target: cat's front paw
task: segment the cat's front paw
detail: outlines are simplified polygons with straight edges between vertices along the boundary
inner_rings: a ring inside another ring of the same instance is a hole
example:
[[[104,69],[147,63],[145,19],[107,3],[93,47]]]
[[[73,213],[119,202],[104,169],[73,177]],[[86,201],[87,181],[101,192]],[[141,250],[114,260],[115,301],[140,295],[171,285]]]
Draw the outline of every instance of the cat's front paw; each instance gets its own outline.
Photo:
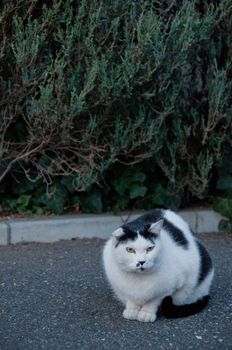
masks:
[[[137,309],[128,308],[124,309],[123,313],[123,317],[130,320],[136,320],[138,315],[138,311],[139,313],[138,309]]]
[[[137,316],[137,320],[143,322],[154,322],[156,319],[156,315],[153,313],[152,313],[145,311],[141,310],[141,312],[140,310]]]

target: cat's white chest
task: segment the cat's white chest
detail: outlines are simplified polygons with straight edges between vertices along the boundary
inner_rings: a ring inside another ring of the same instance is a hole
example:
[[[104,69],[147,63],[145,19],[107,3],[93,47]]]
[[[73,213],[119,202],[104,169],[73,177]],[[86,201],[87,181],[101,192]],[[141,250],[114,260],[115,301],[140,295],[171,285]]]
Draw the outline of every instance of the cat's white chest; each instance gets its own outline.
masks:
[[[154,273],[126,273],[120,271],[113,275],[111,274],[109,279],[110,279],[116,293],[120,299],[128,299],[142,305],[146,302],[155,298],[158,298],[170,295],[179,288],[180,288],[182,284],[182,280],[181,276],[174,274],[167,279],[166,271],[162,271]]]
[[[146,302],[155,298],[162,298],[166,296],[171,295],[179,288],[183,285],[183,277],[180,270],[176,264],[171,264],[168,258],[166,259],[165,264],[161,264],[161,267],[147,272],[127,272],[122,270],[117,263],[113,254],[112,253],[112,246],[110,240],[105,247],[104,252],[105,269],[108,278],[113,288],[119,299],[123,300],[130,300],[142,305]]]

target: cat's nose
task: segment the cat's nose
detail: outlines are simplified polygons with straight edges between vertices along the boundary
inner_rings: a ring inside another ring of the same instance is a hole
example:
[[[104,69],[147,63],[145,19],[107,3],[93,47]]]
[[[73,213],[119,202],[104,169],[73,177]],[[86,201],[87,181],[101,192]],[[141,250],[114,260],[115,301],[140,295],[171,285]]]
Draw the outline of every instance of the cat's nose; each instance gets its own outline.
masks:
[[[145,262],[146,261],[139,261],[140,265],[142,266]]]

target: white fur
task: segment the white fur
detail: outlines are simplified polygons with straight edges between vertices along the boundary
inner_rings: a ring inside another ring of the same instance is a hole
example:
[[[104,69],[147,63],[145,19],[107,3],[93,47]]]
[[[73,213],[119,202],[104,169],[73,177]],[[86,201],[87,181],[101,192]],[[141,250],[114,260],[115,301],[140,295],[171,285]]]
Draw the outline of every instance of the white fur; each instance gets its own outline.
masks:
[[[188,249],[184,249],[176,244],[164,228],[158,227],[160,231],[153,250],[145,251],[154,245],[139,235],[137,240],[119,244],[116,249],[117,238],[121,229],[116,230],[112,237],[108,240],[104,248],[103,258],[106,275],[116,295],[126,306],[122,316],[128,319],[133,319],[145,322],[155,322],[157,310],[162,300],[167,296],[172,296],[174,304],[180,305],[193,303],[205,295],[209,294],[209,290],[213,276],[213,271],[198,285],[198,280],[200,264],[199,252],[194,238],[186,222],[179,216],[170,210],[166,210],[164,216],[168,220],[183,231],[189,242]],[[141,272],[141,265],[138,266],[139,261],[146,261],[142,266],[145,270]],[[131,248],[135,250],[135,253],[126,251],[126,248]],[[157,228],[154,227],[157,234]]]

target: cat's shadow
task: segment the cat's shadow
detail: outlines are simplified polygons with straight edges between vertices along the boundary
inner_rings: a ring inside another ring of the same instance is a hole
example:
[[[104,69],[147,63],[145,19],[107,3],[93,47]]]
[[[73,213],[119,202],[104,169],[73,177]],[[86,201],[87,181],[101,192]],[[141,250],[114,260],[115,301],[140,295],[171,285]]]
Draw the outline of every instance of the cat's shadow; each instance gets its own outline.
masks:
[[[107,281],[103,281],[102,283],[98,285],[95,289],[91,290],[93,296],[88,304],[87,308],[90,315],[97,317],[97,316],[109,319],[113,317],[115,321],[116,320],[128,322],[128,320],[124,319],[122,315],[124,306],[117,298],[113,292],[107,284]],[[157,316],[160,320],[165,318],[163,314],[162,307],[160,306],[157,313]]]

